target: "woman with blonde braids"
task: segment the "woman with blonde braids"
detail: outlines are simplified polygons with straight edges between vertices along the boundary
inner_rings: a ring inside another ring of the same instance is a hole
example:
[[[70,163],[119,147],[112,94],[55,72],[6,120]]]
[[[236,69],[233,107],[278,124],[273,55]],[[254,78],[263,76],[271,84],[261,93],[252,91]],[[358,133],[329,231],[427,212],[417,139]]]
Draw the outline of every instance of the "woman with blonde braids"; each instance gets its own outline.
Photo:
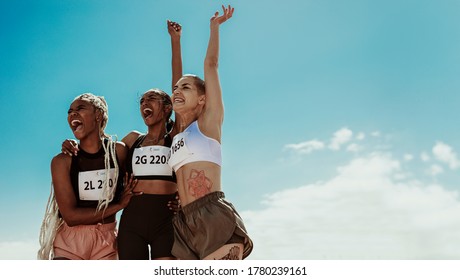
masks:
[[[79,141],[79,152],[77,156],[71,157],[61,153],[53,158],[51,164],[52,182],[53,186],[41,230],[40,237],[40,243],[41,247],[38,253],[38,259],[71,259],[76,260],[117,259],[116,236],[116,213],[127,206],[133,194],[133,190],[137,181],[127,177],[123,178],[125,171],[125,162],[128,150],[124,143],[113,141],[109,135],[105,134],[104,130],[108,120],[108,110],[106,101],[103,97],[85,93],[75,98],[68,111],[68,123],[74,135]]]

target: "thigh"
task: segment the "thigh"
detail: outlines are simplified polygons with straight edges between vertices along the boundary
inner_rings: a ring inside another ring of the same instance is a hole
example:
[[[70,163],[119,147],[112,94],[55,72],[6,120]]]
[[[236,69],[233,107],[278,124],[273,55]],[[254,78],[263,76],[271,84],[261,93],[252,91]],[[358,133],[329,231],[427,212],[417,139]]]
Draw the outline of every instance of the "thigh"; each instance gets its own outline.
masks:
[[[157,236],[156,235],[151,243],[151,259],[174,259],[172,253],[172,249],[174,241],[174,232],[172,224],[164,225],[164,226]]]
[[[147,242],[141,236],[134,232],[120,228],[120,230],[117,238],[118,252],[118,256],[120,260],[149,260],[149,250]]]
[[[204,258],[204,260],[241,260],[243,256],[243,251],[244,245],[239,243],[233,243],[231,244],[226,244]]]

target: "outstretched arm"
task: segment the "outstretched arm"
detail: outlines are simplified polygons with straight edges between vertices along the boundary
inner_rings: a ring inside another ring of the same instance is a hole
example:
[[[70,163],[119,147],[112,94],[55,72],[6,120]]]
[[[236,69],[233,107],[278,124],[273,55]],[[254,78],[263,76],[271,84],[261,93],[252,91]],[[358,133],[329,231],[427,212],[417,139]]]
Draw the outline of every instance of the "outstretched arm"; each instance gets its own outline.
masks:
[[[223,11],[223,15],[219,15],[217,11],[210,20],[210,36],[206,55],[204,63],[204,76],[206,92],[206,103],[204,111],[204,122],[209,125],[211,125],[211,130],[214,131],[213,126],[217,126],[218,130],[218,134],[216,138],[220,141],[220,129],[223,121],[224,111],[222,96],[222,92],[218,74],[219,44],[219,29],[220,25],[232,17],[234,9],[229,5],[228,7],[222,6]]]
[[[167,21],[168,32],[171,38],[172,58],[172,89],[177,82],[182,76],[183,72],[182,67],[181,44],[180,42],[182,27],[179,23],[168,20]]]

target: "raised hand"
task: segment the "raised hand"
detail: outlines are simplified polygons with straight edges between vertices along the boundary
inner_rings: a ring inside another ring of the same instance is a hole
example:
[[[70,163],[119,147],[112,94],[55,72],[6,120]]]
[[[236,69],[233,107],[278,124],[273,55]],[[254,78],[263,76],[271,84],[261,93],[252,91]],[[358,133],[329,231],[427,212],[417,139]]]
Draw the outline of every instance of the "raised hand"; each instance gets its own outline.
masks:
[[[222,6],[223,11],[223,15],[219,16],[219,12],[217,10],[214,15],[210,20],[211,22],[211,25],[219,25],[223,23],[233,16],[234,8],[229,5],[226,8],[223,4]]]
[[[178,23],[173,21],[167,20],[167,24],[168,32],[169,33],[171,37],[179,37],[181,36],[182,26]]]

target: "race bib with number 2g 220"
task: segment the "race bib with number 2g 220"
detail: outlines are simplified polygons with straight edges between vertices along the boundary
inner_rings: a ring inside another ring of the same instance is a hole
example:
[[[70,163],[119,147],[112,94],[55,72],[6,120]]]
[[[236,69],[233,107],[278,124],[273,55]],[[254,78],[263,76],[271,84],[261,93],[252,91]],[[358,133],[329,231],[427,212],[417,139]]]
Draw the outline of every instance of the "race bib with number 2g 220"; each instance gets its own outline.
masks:
[[[135,176],[147,176],[151,175],[168,176],[172,176],[172,169],[168,164],[170,148],[162,146],[147,146],[145,147],[135,148],[132,159],[133,172]]]

